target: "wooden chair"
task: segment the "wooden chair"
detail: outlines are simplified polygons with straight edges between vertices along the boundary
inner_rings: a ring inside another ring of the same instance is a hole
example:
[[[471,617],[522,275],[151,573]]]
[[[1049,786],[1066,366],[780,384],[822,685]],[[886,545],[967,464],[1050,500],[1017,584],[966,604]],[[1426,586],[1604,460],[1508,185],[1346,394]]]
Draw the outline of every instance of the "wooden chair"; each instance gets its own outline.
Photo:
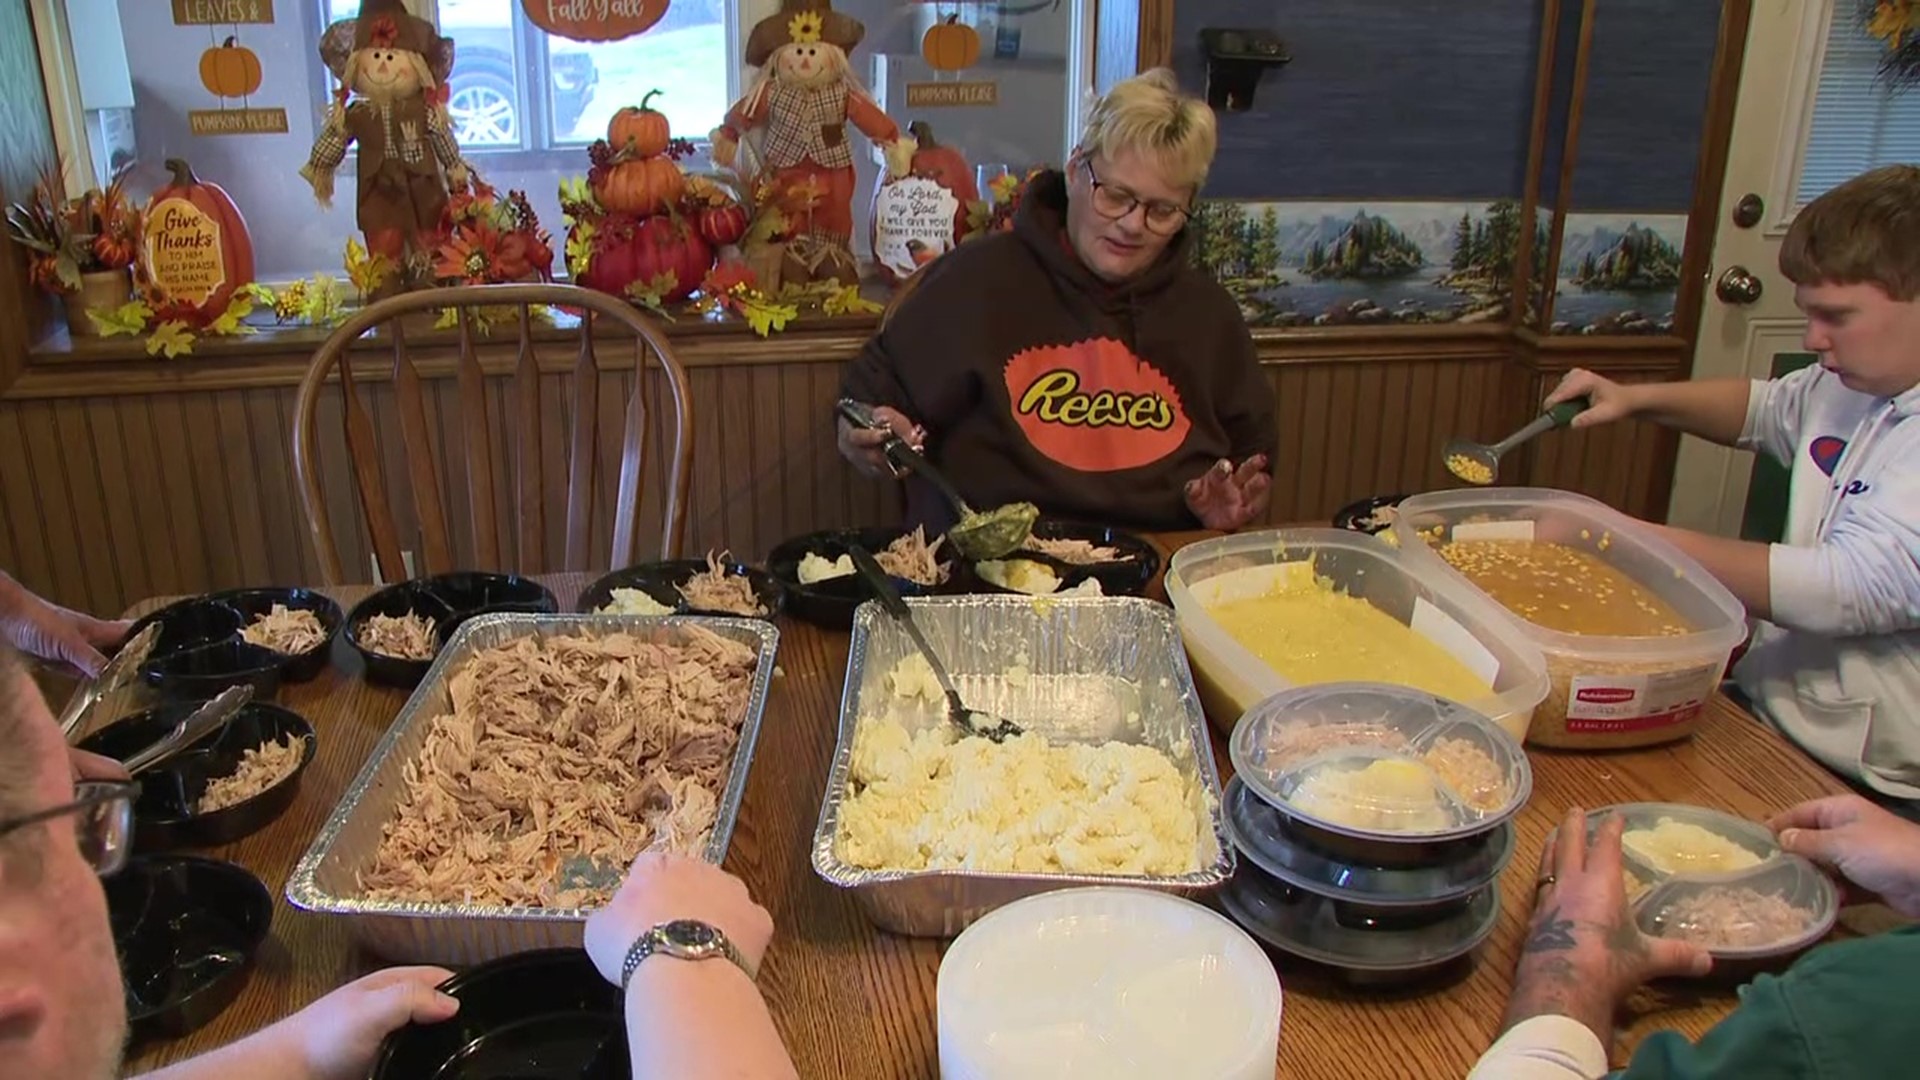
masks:
[[[368,329],[383,325],[392,345],[391,379],[406,473],[419,526],[423,574],[462,569],[503,570],[496,504],[494,439],[485,376],[475,342],[474,309],[511,309],[518,318],[494,320],[493,340],[519,342],[511,377],[515,394],[510,512],[517,512],[518,571],[526,573],[557,569],[546,562],[541,468],[541,371],[528,318],[532,305],[559,305],[582,313],[570,395],[573,422],[568,445],[565,543],[561,570],[589,570],[601,380],[592,331],[595,319],[613,322],[634,337],[635,377],[624,408],[612,523],[611,566],[622,567],[635,560],[642,479],[651,418],[648,368],[662,372],[673,421],[661,544],[664,558],[679,558],[684,541],[691,466],[692,420],[687,373],[656,323],[614,296],[565,284],[515,284],[428,289],[396,295],[363,308],[338,327],[318,349],[298,390],[293,438],[294,467],[313,540],[327,584],[348,582],[321,483],[316,446],[317,415],[324,386],[336,376],[342,391],[345,442],[379,573],[388,582],[406,579],[401,542],[380,466],[375,428],[352,369],[353,346]],[[475,564],[457,567],[431,439],[423,383],[407,344],[402,316],[451,310],[458,317],[457,423],[463,431]]]

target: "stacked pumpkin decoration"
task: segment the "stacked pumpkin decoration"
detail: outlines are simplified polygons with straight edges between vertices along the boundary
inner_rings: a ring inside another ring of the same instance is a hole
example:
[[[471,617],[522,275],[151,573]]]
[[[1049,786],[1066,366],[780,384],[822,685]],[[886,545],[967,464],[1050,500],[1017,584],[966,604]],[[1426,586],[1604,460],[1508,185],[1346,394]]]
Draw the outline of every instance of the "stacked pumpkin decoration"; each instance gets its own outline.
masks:
[[[638,105],[621,108],[609,122],[607,138],[590,145],[588,184],[600,213],[592,219],[592,251],[586,267],[577,274],[581,285],[618,295],[627,295],[630,285],[648,289],[670,273],[675,284],[661,291],[657,299],[668,302],[683,301],[696,289],[714,263],[714,244],[682,210],[688,183],[676,160],[685,148],[673,139],[667,117],[650,105],[660,91],[654,89]]]

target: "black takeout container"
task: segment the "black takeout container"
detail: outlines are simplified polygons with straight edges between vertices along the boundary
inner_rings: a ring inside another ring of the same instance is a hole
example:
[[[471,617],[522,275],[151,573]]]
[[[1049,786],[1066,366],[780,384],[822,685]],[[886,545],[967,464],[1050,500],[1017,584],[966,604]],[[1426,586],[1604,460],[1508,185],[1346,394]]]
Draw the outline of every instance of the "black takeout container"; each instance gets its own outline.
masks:
[[[1059,561],[1035,557],[1035,553],[1018,551],[1006,556],[1004,562],[1025,558],[1045,564],[1059,576],[1061,591],[1078,586],[1090,579],[1098,579],[1104,596],[1145,596],[1162,564],[1158,550],[1144,537],[1107,526],[1044,518],[1034,524],[1032,535],[1042,539],[1079,539],[1095,544],[1119,549],[1121,559],[1095,564],[1069,564]],[[967,591],[1027,595],[992,583],[981,575],[977,562],[967,562]]]
[[[779,580],[767,572],[738,562],[723,563],[726,575],[745,577],[765,614],[755,616],[741,616],[736,612],[694,608],[679,591],[679,586],[696,575],[707,572],[709,567],[705,559],[684,559],[646,563],[609,573],[589,585],[581,594],[576,604],[576,611],[581,614],[593,614],[612,601],[612,591],[617,588],[635,588],[672,608],[676,614],[694,614],[730,617],[752,617],[773,621],[782,613],[786,602],[786,589]]]
[[[809,552],[833,561],[857,544],[876,554],[910,530],[899,527],[870,527],[866,528],[828,530],[811,533],[782,542],[769,553],[767,568],[786,590],[788,610],[797,617],[826,629],[850,629],[858,605],[874,597],[857,574],[807,585],[798,582],[798,565]],[[896,577],[892,581],[903,596],[924,596],[950,591],[955,582],[953,576],[941,586],[927,586]],[[941,558],[953,565],[960,562],[942,546]],[[960,566],[952,566],[956,577]]]
[[[294,588],[254,588],[224,591],[178,601],[135,621],[130,636],[150,625],[159,625],[159,636],[141,672],[147,682],[168,697],[194,700],[211,698],[231,686],[251,685],[257,699],[271,698],[282,681],[299,682],[311,679],[323,668],[343,618],[338,604],[318,591]],[[292,656],[247,643],[240,634],[253,618],[267,612],[275,604],[314,612],[328,636],[318,647]]]
[[[104,883],[113,935],[125,990],[130,1031],[136,1040],[182,1037],[223,1012],[243,988],[252,960],[271,927],[272,897],[264,884],[239,866],[194,855],[137,856]]]
[[[456,572],[409,580],[378,591],[356,605],[347,618],[347,642],[362,657],[369,682],[406,689],[416,686],[431,666],[432,660],[410,660],[372,652],[361,644],[359,630],[364,621],[376,613],[394,617],[416,612],[433,620],[438,643],[443,647],[460,625],[475,615],[504,612],[551,614],[559,609],[553,593],[540,583],[520,576],[480,572]]]
[[[436,1024],[412,1024],[396,1030],[383,1042],[373,1072],[373,1080],[601,1080],[627,1080],[631,1075],[621,991],[602,977],[581,949],[546,949],[519,953],[467,969],[444,982],[440,989],[461,1001],[456,1016]]]
[[[216,846],[240,839],[271,823],[289,806],[296,795],[301,776],[314,757],[317,744],[312,726],[296,713],[273,704],[255,701],[245,704],[219,732],[139,777],[140,793],[134,805],[136,851],[153,851],[184,846]],[[240,803],[204,814],[192,811],[210,780],[233,774],[246,750],[290,735],[303,746],[300,763],[293,774],[275,786]],[[121,761],[160,740],[197,707],[192,703],[171,703],[119,720],[89,735],[78,747]]]

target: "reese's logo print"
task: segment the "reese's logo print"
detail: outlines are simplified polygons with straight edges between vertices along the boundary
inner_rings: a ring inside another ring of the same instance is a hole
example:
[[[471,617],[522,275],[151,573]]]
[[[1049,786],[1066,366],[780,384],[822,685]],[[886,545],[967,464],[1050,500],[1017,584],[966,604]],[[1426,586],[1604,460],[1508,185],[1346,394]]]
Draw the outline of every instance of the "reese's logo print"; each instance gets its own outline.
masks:
[[[1062,465],[1088,472],[1114,471],[1145,466],[1174,452],[1184,442],[1191,425],[1178,393],[1165,375],[1114,339],[1098,338],[1065,345],[1035,347],[1014,355],[1003,371],[1015,422],[1037,450]]]

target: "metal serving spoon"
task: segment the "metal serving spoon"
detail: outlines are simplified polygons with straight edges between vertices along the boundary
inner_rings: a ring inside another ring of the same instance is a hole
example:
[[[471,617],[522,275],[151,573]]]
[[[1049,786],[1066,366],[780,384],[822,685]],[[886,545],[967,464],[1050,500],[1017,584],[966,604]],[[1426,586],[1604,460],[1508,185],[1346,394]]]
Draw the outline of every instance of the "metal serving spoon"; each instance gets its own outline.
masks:
[[[985,512],[977,511],[969,505],[949,478],[903,440],[885,423],[877,419],[868,405],[849,399],[840,399],[836,411],[855,426],[889,434],[882,451],[896,468],[912,472],[928,480],[953,506],[960,516],[959,522],[947,531],[947,536],[959,554],[974,561],[998,559],[1023,548],[1039,515],[1038,507],[1028,502],[1010,503]]]
[[[884,610],[902,626],[929,664],[943,691],[948,718],[967,734],[983,736],[997,743],[1023,734],[1023,729],[1009,720],[966,707],[944,665],[914,620],[910,608],[871,554],[858,545],[850,545],[849,552],[858,571],[875,593]]]
[[[1582,397],[1562,402],[1547,410],[1512,435],[1492,445],[1486,445],[1459,438],[1451,439],[1443,449],[1444,462],[1450,473],[1464,482],[1481,486],[1494,483],[1501,457],[1535,437],[1549,430],[1566,427],[1575,417],[1590,407],[1590,399]]]

